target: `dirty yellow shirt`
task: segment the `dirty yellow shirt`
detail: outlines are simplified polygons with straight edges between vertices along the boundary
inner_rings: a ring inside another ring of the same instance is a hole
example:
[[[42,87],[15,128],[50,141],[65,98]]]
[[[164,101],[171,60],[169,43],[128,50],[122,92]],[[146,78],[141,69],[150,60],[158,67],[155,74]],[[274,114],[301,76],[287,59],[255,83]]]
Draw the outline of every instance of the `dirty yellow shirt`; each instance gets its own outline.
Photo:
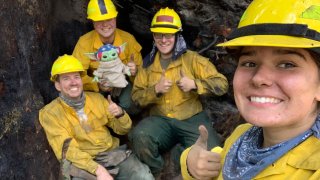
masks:
[[[83,78],[83,82],[84,90],[98,92],[99,90],[98,86],[96,82],[92,82],[93,77],[92,72],[98,68],[99,62],[91,60],[84,54],[87,53],[97,52],[99,48],[104,45],[101,40],[98,33],[94,30],[93,30],[80,37],[75,47],[72,55],[80,60],[85,70],[85,75]],[[120,52],[119,58],[122,60],[123,64],[127,64],[130,60],[131,54],[133,54],[135,63],[139,68],[142,64],[142,56],[140,52],[142,48],[136,40],[133,35],[119,29],[115,29],[115,38],[112,46],[119,46],[127,42],[124,52]],[[131,81],[133,82],[134,77],[131,77]]]
[[[186,119],[202,111],[202,106],[198,96],[204,94],[211,93],[220,96],[227,92],[228,88],[228,83],[226,77],[217,71],[214,65],[206,58],[193,51],[188,51],[175,60],[170,63],[165,72],[165,77],[173,82],[173,84],[170,91],[158,97],[155,92],[155,86],[159,81],[163,72],[159,58],[159,53],[156,54],[154,62],[149,67],[140,69],[135,79],[132,94],[132,98],[134,102],[136,102],[143,107],[150,106],[150,115],[155,115],[164,116],[181,120]],[[188,77],[194,80],[198,90],[188,92],[184,92],[177,86],[176,82],[181,79],[181,71]]]
[[[92,131],[87,134],[81,126],[75,110],[69,106],[61,99],[57,98],[40,110],[39,117],[40,122],[46,134],[48,141],[54,152],[58,160],[60,161],[62,157],[62,147],[65,140],[72,137],[72,140],[69,146],[66,156],[67,160],[71,161],[74,165],[91,173],[94,174],[98,164],[92,159],[95,155],[101,152],[115,148],[119,146],[119,140],[111,135],[107,127],[112,128],[115,133],[122,135],[126,134],[130,129],[132,123],[130,117],[126,114],[118,119],[109,113],[108,110],[109,102],[99,93],[87,92],[85,94],[86,100],[84,108],[84,111],[87,115],[88,119],[87,123],[92,127]]]
[[[306,140],[296,147],[288,152],[274,163],[266,168],[255,177],[252,179],[257,180],[298,180],[302,179],[315,180],[320,180],[320,140],[313,136],[311,136]],[[227,140],[226,139],[225,145],[221,154],[222,159],[221,166],[223,168],[224,161],[227,153],[236,140],[246,131],[252,126],[249,124],[245,124],[237,127],[237,128]],[[181,158],[181,169],[184,180],[190,180],[194,179],[189,174],[187,170],[186,161],[190,148],[188,148],[182,153]],[[219,176],[214,179],[222,180],[223,178],[221,170]]]

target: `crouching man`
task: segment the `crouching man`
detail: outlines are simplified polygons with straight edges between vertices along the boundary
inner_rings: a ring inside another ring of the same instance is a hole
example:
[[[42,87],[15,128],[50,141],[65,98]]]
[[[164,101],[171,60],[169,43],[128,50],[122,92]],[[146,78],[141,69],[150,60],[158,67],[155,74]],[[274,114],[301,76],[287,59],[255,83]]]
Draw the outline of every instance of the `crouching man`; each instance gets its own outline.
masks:
[[[117,179],[154,179],[148,167],[140,162],[132,152],[121,145],[119,148],[119,139],[110,134],[109,128],[119,135],[125,135],[131,129],[132,121],[128,115],[122,108],[112,101],[110,97],[106,100],[100,93],[84,92],[81,76],[84,71],[82,64],[75,57],[68,55],[62,55],[53,64],[51,72],[51,81],[53,81],[56,89],[60,92],[57,98],[40,110],[39,115],[40,122],[45,131],[48,141],[54,152],[57,158],[61,162],[64,175],[69,173],[71,179],[88,179],[88,178],[108,180]]]

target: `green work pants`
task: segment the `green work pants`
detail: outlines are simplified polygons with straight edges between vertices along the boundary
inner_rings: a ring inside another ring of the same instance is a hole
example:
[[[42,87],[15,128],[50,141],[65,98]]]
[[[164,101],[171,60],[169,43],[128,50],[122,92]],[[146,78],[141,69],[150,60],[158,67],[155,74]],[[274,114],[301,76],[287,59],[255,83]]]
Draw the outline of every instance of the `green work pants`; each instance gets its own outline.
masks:
[[[180,148],[174,148],[173,150],[178,151],[170,153],[175,154],[174,163],[179,164],[179,159],[182,152],[185,148],[189,147],[195,143],[199,136],[199,131],[198,129],[199,125],[203,125],[207,128],[209,137],[208,140],[208,148],[220,145],[219,137],[215,130],[213,129],[212,124],[205,112],[201,112],[187,119],[183,120],[179,120],[171,118],[159,116],[151,116],[144,119],[131,131],[129,133],[129,140],[132,146],[134,152],[138,157],[141,161],[149,166],[152,173],[156,176],[160,173],[164,165],[164,161],[161,154],[168,151],[174,147],[177,143],[181,144]]]
[[[154,178],[150,171],[149,167],[146,165],[140,162],[138,158],[133,154],[131,154],[126,160],[122,162],[118,165],[119,169],[119,172],[118,175],[113,179],[118,180],[154,180]],[[72,176],[72,180],[84,180],[83,178],[73,177]]]

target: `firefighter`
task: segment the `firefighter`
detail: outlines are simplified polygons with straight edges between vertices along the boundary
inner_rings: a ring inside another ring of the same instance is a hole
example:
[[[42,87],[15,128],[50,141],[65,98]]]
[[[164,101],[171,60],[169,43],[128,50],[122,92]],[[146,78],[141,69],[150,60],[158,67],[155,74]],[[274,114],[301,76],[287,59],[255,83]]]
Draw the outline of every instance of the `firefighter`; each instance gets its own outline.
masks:
[[[237,179],[247,180],[252,179],[270,180],[289,179],[320,179],[320,118],[319,114],[320,84],[320,0],[303,1],[299,0],[289,0],[285,1],[277,0],[254,0],[245,11],[240,21],[238,28],[233,31],[228,38],[228,41],[219,45],[225,47],[237,57],[238,65],[234,75],[233,84],[235,101],[241,115],[247,123],[239,126],[226,141],[221,154],[207,151],[206,142],[207,133],[203,125],[199,128],[201,133],[199,140],[192,147],[185,150],[181,158],[182,173],[185,179],[222,179],[226,180]]]
[[[179,165],[179,157],[184,148],[188,147],[195,142],[199,134],[197,127],[202,124],[209,129],[209,137],[208,146],[212,147],[220,144],[218,136],[212,125],[211,121],[203,110],[199,97],[201,95],[205,95],[212,94],[220,96],[226,93],[228,89],[228,83],[226,77],[217,71],[214,65],[206,58],[193,51],[187,50],[186,43],[181,34],[182,26],[180,18],[174,10],[169,8],[162,8],[154,15],[150,29],[153,34],[154,44],[153,48],[149,55],[143,61],[143,66],[138,73],[134,83],[132,94],[133,101],[143,107],[149,109],[149,116],[144,119],[128,134],[134,151],[142,161],[148,165],[155,176],[159,175],[164,165],[164,161],[160,154],[170,150],[170,149],[179,143],[182,147],[173,152],[174,162]]]
[[[115,134],[124,135],[130,130],[132,123],[130,118],[126,112],[119,106],[111,100],[110,96],[106,99],[100,93],[92,92],[84,92],[83,89],[81,76],[85,74],[82,64],[75,57],[68,55],[62,55],[53,64],[51,72],[51,79],[54,83],[56,89],[60,92],[57,98],[40,110],[39,115],[40,122],[45,132],[49,143],[58,160],[63,164],[62,168],[64,173],[72,176],[72,179],[84,179],[88,176],[92,176],[102,180],[121,179],[154,179],[148,167],[140,162],[134,154],[124,146],[119,146],[119,139],[110,134],[109,127]],[[66,141],[68,142],[68,146],[64,147]],[[71,177],[64,176],[66,179]],[[65,159],[61,158],[65,155]]]
[[[115,101],[130,114],[134,115],[140,112],[139,108],[132,103],[131,96],[132,84],[138,70],[142,63],[141,47],[134,37],[134,36],[122,30],[117,28],[117,20],[116,20],[118,13],[115,6],[111,0],[90,0],[87,9],[87,18],[92,21],[94,29],[80,37],[73,51],[73,56],[80,60],[85,70],[83,80],[84,90],[89,91],[100,92],[106,96],[110,94]],[[126,44],[125,50],[119,54],[119,57],[125,65],[129,66],[131,76],[127,77],[130,83],[124,88],[113,88],[108,81],[97,82],[93,82],[93,72],[99,67],[99,62],[91,60],[85,53],[97,52],[99,48],[106,44],[111,44],[117,47]]]

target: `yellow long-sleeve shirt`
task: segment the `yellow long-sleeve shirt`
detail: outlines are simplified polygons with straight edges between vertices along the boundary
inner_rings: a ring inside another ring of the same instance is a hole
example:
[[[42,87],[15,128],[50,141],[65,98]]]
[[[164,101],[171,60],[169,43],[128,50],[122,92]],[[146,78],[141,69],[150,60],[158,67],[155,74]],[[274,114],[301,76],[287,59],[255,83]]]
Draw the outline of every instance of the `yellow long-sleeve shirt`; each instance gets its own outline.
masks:
[[[165,78],[171,80],[173,84],[170,91],[158,97],[155,92],[154,86],[159,82],[163,71],[159,59],[159,53],[156,54],[154,62],[149,67],[140,69],[135,79],[132,94],[132,99],[143,107],[150,106],[150,114],[164,116],[181,120],[186,119],[202,111],[202,106],[198,96],[204,94],[211,93],[217,95],[222,95],[228,91],[228,82],[225,76],[218,72],[213,64],[206,58],[193,51],[188,51],[183,54],[176,60],[170,63],[165,72]],[[181,79],[181,71],[188,77],[194,80],[197,87],[197,91],[184,92],[177,86],[176,82]]]
[[[39,117],[40,122],[46,134],[48,141],[54,152],[58,160],[61,160],[63,142],[69,138],[73,138],[69,146],[66,156],[67,160],[71,161],[74,165],[89,172],[94,174],[98,164],[92,158],[100,152],[113,149],[119,146],[119,140],[111,135],[107,127],[112,128],[115,133],[122,135],[126,134],[130,130],[132,123],[130,117],[126,114],[118,119],[109,113],[108,110],[109,103],[100,93],[86,92],[85,95],[86,99],[85,103],[84,110],[88,118],[87,123],[92,128],[91,132],[86,133],[84,129],[82,128],[75,110],[64,102],[61,98],[57,98],[40,110]]]
[[[97,52],[99,48],[104,45],[101,40],[98,33],[94,30],[93,30],[80,37],[75,47],[72,55],[80,60],[85,70],[85,74],[83,77],[83,82],[84,90],[98,92],[99,90],[98,86],[96,82],[92,82],[92,75],[93,71],[97,69],[99,65],[99,62],[91,60],[84,54],[87,53]],[[119,58],[122,60],[123,64],[127,64],[130,60],[131,55],[133,55],[135,64],[139,67],[142,65],[142,56],[140,52],[142,48],[136,40],[133,35],[119,29],[115,29],[115,36],[113,46],[119,46],[126,43],[125,51],[119,54]],[[131,77],[132,83],[135,77]]]
[[[288,152],[274,163],[266,168],[255,177],[252,179],[257,180],[270,180],[301,179],[316,180],[320,179],[320,140],[313,136],[312,136]],[[222,160],[221,165],[222,169],[227,153],[236,140],[246,131],[252,126],[249,124],[244,124],[236,128],[236,129],[226,141],[223,150],[221,154]],[[181,168],[183,179],[188,180],[194,179],[189,175],[187,170],[186,161],[190,148],[188,148],[182,153],[181,158]],[[214,179],[223,180],[222,171],[221,170],[219,176]]]

